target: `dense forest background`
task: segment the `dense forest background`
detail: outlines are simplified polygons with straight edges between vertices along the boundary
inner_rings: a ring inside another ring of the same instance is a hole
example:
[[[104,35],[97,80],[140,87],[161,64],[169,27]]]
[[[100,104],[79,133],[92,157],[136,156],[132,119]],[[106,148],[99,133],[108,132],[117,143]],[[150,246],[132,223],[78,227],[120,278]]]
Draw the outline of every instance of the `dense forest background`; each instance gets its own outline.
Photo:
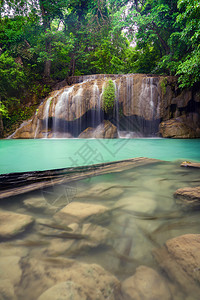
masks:
[[[180,88],[191,87],[200,82],[200,2],[196,0],[136,0],[132,1],[122,0],[6,0],[0,0],[0,133],[4,129],[12,131],[15,124],[30,117],[41,99],[47,95],[57,83],[69,76],[77,75],[105,73],[109,74],[132,73],[149,73],[167,75],[178,75]]]

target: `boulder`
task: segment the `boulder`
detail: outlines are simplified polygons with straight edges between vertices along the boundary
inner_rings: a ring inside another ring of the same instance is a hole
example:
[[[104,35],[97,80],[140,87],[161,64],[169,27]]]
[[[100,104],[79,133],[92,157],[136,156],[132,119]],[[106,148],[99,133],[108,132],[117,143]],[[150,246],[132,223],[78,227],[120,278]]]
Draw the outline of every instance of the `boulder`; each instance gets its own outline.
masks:
[[[110,122],[111,121],[105,120],[99,125],[98,125],[96,129],[90,127],[83,131],[79,136],[79,138],[104,138],[108,139],[113,138],[118,138],[117,127]]]
[[[196,168],[200,168],[200,163],[196,163],[195,161],[195,163],[187,161],[185,161],[181,163],[181,167],[185,167]]]
[[[1,219],[0,228],[0,237],[4,239],[11,238],[25,231],[27,227],[34,223],[34,218],[30,216],[22,214],[20,214],[8,211],[0,210],[0,221]]]
[[[63,258],[46,257],[38,259],[32,258],[23,261],[24,269],[24,275],[21,284],[22,289],[18,294],[18,299],[25,299],[34,300],[39,298],[39,300],[48,299],[50,293],[48,290],[53,287],[53,296],[57,292],[60,297],[59,299],[63,299],[63,298],[63,294],[69,297],[70,290],[76,297],[81,296],[78,298],[72,298],[73,299],[96,299],[103,300],[107,299],[112,300],[117,300],[120,293],[120,283],[117,278],[108,272],[100,266],[96,264],[86,264]],[[70,298],[64,298],[65,299],[72,299]],[[65,289],[68,288],[68,291]]]
[[[83,288],[82,286],[77,283],[74,282],[69,280],[69,281],[59,283],[50,288],[43,293],[38,299],[39,300],[72,300],[70,299],[77,300],[86,300],[88,299],[86,294],[84,293]]]
[[[81,133],[78,137],[79,138],[93,138],[94,136],[95,129],[91,127],[89,127],[82,132]]]
[[[77,223],[85,221],[87,219],[100,216],[101,215],[107,213],[109,213],[109,209],[106,207],[102,205],[97,204],[93,204],[77,202],[71,202],[66,206],[54,215],[54,219],[59,222],[66,224],[74,223],[75,222]]]
[[[186,116],[182,116],[180,117],[174,118],[164,122],[160,123],[159,127],[159,131],[162,136],[162,137],[167,138],[195,138],[200,137],[200,133],[197,126],[196,122],[194,123],[189,117],[189,120]]]
[[[200,274],[199,270],[200,252],[200,234],[188,234],[180,236],[171,239],[167,241],[163,247],[154,250],[153,254],[160,266],[167,274],[169,278],[172,282],[176,282],[181,288],[184,293],[190,295],[194,299],[199,299],[200,291]]]
[[[174,194],[175,199],[176,197],[176,202],[182,206],[186,209],[200,209],[200,186],[196,186],[198,187],[187,187],[178,189]]]
[[[159,299],[166,300],[172,300],[171,292],[170,291],[164,278],[151,268],[144,266],[140,266],[136,269],[136,273],[132,276],[123,281],[122,284],[121,291],[122,289],[122,296],[124,300],[161,300]]]

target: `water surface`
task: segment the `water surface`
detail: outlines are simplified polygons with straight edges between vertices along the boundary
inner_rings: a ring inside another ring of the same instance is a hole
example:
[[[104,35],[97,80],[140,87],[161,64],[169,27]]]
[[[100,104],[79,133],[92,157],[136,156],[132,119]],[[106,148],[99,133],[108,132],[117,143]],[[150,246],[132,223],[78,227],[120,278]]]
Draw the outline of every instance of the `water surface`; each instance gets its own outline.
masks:
[[[35,139],[33,140],[0,140],[0,174],[15,172],[23,172],[30,171],[54,169],[80,166],[127,159],[137,157],[143,157],[154,158],[169,161],[178,160],[176,159],[195,161],[200,161],[200,139],[187,140],[167,139],[83,139]]]

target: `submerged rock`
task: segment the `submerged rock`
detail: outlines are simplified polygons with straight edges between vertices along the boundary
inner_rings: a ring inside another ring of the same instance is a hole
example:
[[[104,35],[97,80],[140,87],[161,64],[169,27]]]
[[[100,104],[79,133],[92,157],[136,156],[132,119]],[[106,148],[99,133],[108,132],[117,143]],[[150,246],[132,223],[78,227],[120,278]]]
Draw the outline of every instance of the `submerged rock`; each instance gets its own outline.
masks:
[[[96,264],[86,264],[63,258],[44,257],[43,260],[41,256],[40,260],[32,258],[23,261],[24,269],[24,275],[21,284],[22,289],[18,294],[18,299],[25,299],[34,300],[39,298],[39,300],[50,299],[53,299],[48,297],[50,292],[48,290],[53,287],[53,295],[56,291],[60,297],[59,299],[63,299],[63,292],[68,298],[70,290],[76,296],[80,295],[88,299],[96,299],[103,300],[107,299],[112,300],[118,300],[120,292],[120,283],[117,278],[108,272],[100,266]],[[71,287],[70,289],[69,284],[60,284],[64,282],[70,282]],[[80,297],[71,299],[85,299]],[[64,289],[68,286],[68,291]]]
[[[56,212],[57,208],[49,204],[44,198],[45,197],[36,197],[34,198],[30,198],[23,201],[24,205],[29,209],[35,212],[45,212],[47,214],[52,214]]]
[[[0,237],[5,239],[7,238],[11,238],[25,231],[27,227],[33,223],[34,222],[34,218],[30,216],[21,214],[15,213],[8,211],[0,210],[0,221],[1,219],[0,226]]]
[[[21,268],[20,267],[20,260],[21,258],[17,256],[6,256],[0,258],[0,271],[1,269],[0,276],[0,280],[9,280],[13,286],[15,286],[19,284],[21,280],[22,272]]]
[[[54,219],[61,223],[68,224],[76,222],[77,223],[84,221],[89,218],[97,217],[98,216],[105,213],[109,213],[109,209],[106,207],[102,205],[86,203],[76,202],[71,202],[66,206],[54,215]]]
[[[11,280],[6,279],[4,280],[0,280],[0,300],[17,300],[17,299],[14,292],[14,288],[10,281]]]
[[[75,224],[70,224],[69,227],[73,228],[73,231],[69,233],[72,235],[72,239],[52,239],[50,245],[45,252],[49,255],[55,255],[62,254],[66,253],[74,255],[75,253],[79,253],[84,250],[97,247],[102,246],[108,243],[109,245],[109,242],[112,236],[112,232],[106,228],[90,223],[83,224],[82,226],[78,226],[78,224],[73,223]],[[78,235],[79,233],[80,238],[76,240],[76,234]],[[73,237],[73,233],[74,235],[74,240]],[[82,240],[81,238],[82,235]]]
[[[69,281],[59,283],[50,288],[43,293],[38,299],[39,300],[72,300],[70,299],[77,300],[86,300],[88,299],[86,294],[84,293],[83,288],[82,286],[77,283],[74,282],[69,280]]]
[[[153,253],[155,258],[159,264],[162,269],[166,272],[171,281],[176,282],[186,294],[190,295],[194,299],[199,299],[200,291],[200,274],[199,270],[200,252],[200,234],[187,234],[168,240],[163,247],[154,250]]]
[[[133,196],[126,197],[121,199],[115,203],[115,207],[118,207],[126,211],[133,212],[151,213],[155,210],[156,206],[156,203],[153,198],[149,197],[149,194],[145,192],[141,193],[131,195]]]
[[[113,184],[106,182],[102,182],[104,183],[100,183],[96,184],[91,188],[80,192],[76,194],[76,197],[77,199],[82,198],[88,199],[89,198],[105,200],[109,200],[114,199],[115,201],[117,196],[118,197],[122,195],[124,191],[123,190],[122,188],[118,187],[118,185],[117,184]]]
[[[187,187],[178,189],[174,194],[175,199],[176,197],[176,202],[182,206],[186,209],[200,209],[200,186],[196,186],[198,187]]]
[[[164,278],[151,268],[145,266],[141,266],[136,269],[136,273],[122,282],[122,296],[124,300],[172,300],[171,292],[170,291]]]

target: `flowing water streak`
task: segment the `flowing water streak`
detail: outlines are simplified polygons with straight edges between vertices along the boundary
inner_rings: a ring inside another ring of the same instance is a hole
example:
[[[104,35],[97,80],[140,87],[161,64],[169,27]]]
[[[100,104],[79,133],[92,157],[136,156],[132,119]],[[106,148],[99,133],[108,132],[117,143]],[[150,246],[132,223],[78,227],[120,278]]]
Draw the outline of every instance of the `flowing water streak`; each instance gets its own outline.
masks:
[[[120,85],[117,85],[116,80],[113,80],[114,85],[115,89],[115,96],[114,109],[114,113],[116,125],[118,133],[119,133],[119,93],[121,85],[121,81],[119,84]]]
[[[39,131],[40,124],[40,120],[38,119],[37,119],[37,123],[36,128],[34,135],[34,139],[36,139]],[[36,114],[37,116],[37,111]]]
[[[59,131],[60,123],[61,118],[62,120],[63,115],[66,115],[67,111],[66,111],[69,98],[69,97],[73,90],[74,86],[70,86],[72,87],[67,88],[64,91],[58,98],[57,102],[54,109],[54,113],[53,130],[53,136],[56,138]]]
[[[96,79],[93,86],[93,96],[92,113],[92,127],[95,127],[100,124],[101,120],[101,104],[100,93],[99,88],[97,84],[97,83]]]
[[[44,114],[43,114],[45,122],[45,137],[43,138],[48,138],[48,126],[49,114],[49,110],[52,99],[52,97],[50,97],[46,102],[46,104],[44,110]],[[37,132],[37,129],[36,127],[36,131]],[[36,133],[36,135],[38,134]]]
[[[82,86],[84,82],[83,82],[79,84],[79,88],[77,92],[73,97],[72,99],[72,103],[75,104],[75,111],[76,119],[78,119],[78,132],[79,134],[82,130],[82,102],[83,98],[82,96],[83,88]]]

